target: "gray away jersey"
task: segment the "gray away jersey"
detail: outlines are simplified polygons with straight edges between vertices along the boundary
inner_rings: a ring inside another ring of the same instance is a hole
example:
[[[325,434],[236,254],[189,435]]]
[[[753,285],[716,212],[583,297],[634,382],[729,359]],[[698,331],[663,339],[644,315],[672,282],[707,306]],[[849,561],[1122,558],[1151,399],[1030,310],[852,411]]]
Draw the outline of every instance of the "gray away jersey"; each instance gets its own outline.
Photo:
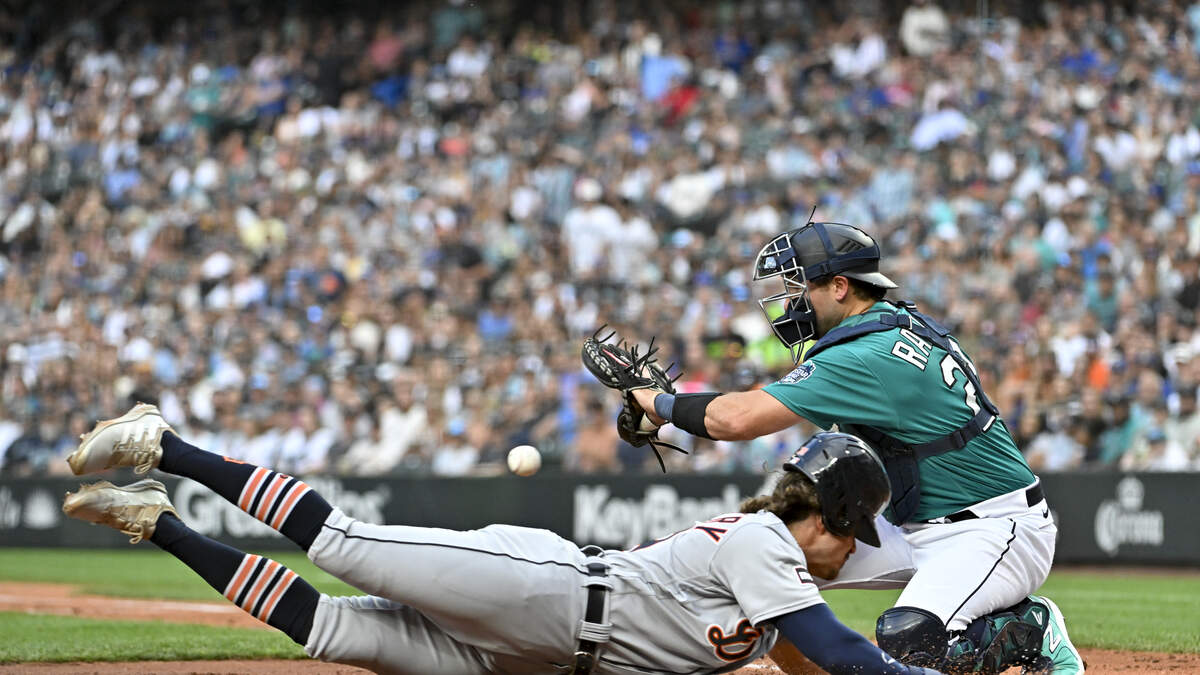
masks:
[[[731,671],[767,653],[777,640],[776,628],[764,621],[824,602],[808,572],[804,554],[783,522],[772,513],[726,514],[630,551],[610,551],[605,553],[614,587],[611,597],[610,617],[613,627],[612,639],[602,654],[600,672],[709,673]],[[653,663],[652,670],[619,667]],[[695,663],[708,664],[697,670]]]

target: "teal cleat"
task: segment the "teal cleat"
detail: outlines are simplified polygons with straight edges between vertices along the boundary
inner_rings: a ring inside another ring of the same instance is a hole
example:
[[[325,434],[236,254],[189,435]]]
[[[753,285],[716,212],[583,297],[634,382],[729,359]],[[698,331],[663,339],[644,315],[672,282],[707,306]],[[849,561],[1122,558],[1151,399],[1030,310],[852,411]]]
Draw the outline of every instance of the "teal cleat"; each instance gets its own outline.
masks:
[[[1067,631],[1064,618],[1057,605],[1047,597],[1032,595],[1018,609],[1024,621],[1043,627],[1041,654],[1035,667],[1026,667],[1025,673],[1051,673],[1055,675],[1072,675],[1085,672],[1085,662],[1070,640]]]

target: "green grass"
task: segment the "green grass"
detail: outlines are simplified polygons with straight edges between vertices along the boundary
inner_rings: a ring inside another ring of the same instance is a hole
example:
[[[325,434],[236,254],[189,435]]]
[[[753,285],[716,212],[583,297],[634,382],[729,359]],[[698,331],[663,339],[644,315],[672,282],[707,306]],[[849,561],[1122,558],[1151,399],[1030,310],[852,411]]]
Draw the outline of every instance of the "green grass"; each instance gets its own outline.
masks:
[[[197,626],[181,630],[178,624],[130,622],[0,613],[0,661],[100,661],[104,660],[252,658],[301,658],[304,652],[279,632]],[[1051,596],[1067,616],[1072,638],[1078,647],[1200,653],[1200,575],[1064,571],[1056,571],[1039,592]],[[220,596],[180,562],[156,549],[139,547],[133,550],[0,549],[0,581],[67,583],[79,586],[84,593],[185,600],[217,600]],[[895,601],[899,591],[834,591],[824,594],[836,613],[854,629],[872,636],[876,616]],[[272,553],[268,555],[286,564],[323,592],[338,596],[357,592],[313,566],[301,553]]]
[[[840,590],[821,593],[836,615],[849,627],[874,639],[876,618],[888,607],[892,606],[901,591],[874,591]]]
[[[301,648],[280,632],[273,631],[216,627],[197,625],[181,629],[181,625],[152,622],[118,621],[0,612],[0,663],[41,662],[229,659],[284,658],[306,658]]]
[[[1099,647],[1140,651],[1156,651],[1200,653],[1200,576],[1076,572],[1054,572],[1039,592],[1053,599],[1067,619],[1071,638],[1077,647]]]
[[[129,550],[92,550],[0,548],[0,581],[13,581],[72,584],[79,586],[82,593],[130,597],[187,600],[221,600],[220,596],[198,576],[175,558],[152,546],[144,546]],[[269,556],[295,571],[320,591],[333,595],[358,595],[356,590],[315,567],[303,553],[270,553]]]

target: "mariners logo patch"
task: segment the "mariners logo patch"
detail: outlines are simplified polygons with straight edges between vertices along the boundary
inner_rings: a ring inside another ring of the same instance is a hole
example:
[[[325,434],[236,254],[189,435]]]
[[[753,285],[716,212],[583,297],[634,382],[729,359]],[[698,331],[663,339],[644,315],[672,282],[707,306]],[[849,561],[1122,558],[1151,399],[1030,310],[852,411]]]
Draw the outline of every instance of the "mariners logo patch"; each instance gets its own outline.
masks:
[[[807,379],[815,371],[816,363],[802,363],[796,368],[781,379],[780,382],[785,383],[793,383]]]

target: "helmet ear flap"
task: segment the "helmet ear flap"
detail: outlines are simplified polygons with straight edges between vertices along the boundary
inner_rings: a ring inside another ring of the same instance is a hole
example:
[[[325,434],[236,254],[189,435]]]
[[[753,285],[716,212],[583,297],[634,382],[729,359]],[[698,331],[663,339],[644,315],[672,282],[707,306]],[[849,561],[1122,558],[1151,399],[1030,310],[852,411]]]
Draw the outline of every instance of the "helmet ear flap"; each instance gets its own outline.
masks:
[[[890,485],[882,463],[866,443],[857,437],[846,433],[821,432],[809,439],[784,466],[784,470],[802,473],[812,481],[819,499],[823,523],[828,531],[839,536],[851,535],[869,545],[877,547],[881,544],[874,521],[890,500]]]
[[[848,488],[845,484],[843,472],[829,471],[822,479],[818,489],[821,498],[822,514],[822,519],[827,530],[836,535],[841,536],[852,535],[854,530],[848,502]]]

